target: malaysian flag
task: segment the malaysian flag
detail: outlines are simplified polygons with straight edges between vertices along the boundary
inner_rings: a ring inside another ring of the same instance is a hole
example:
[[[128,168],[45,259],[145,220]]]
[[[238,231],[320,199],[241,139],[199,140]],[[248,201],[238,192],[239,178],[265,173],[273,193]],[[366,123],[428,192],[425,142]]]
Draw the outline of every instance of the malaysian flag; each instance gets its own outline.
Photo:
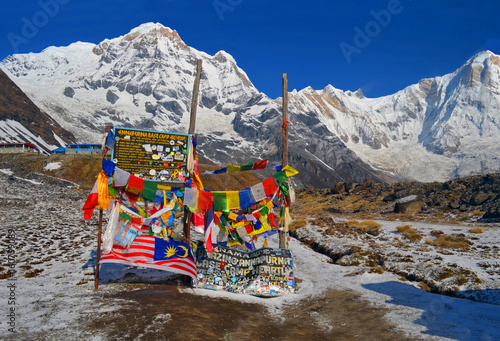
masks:
[[[114,263],[158,269],[186,275],[190,276],[196,280],[197,274],[196,264],[189,245],[181,242],[168,242],[153,236],[137,236],[128,248],[121,246],[115,244],[110,252],[101,255],[99,264],[108,263]],[[160,253],[164,255],[159,257]]]

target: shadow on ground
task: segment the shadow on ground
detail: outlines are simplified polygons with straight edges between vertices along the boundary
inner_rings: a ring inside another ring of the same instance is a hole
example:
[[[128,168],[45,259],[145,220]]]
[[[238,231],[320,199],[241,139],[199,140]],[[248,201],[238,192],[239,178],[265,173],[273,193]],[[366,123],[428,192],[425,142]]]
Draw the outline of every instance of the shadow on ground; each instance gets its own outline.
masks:
[[[362,287],[386,295],[390,297],[387,302],[391,304],[415,308],[421,310],[420,317],[414,323],[425,327],[427,329],[423,333],[435,336],[444,337],[460,341],[473,340],[500,340],[500,305],[495,305],[475,302],[471,300],[430,293],[408,284],[394,281],[389,282],[366,284]],[[483,321],[480,326],[470,322],[479,320]],[[492,294],[489,292],[478,292],[474,294],[481,295]]]

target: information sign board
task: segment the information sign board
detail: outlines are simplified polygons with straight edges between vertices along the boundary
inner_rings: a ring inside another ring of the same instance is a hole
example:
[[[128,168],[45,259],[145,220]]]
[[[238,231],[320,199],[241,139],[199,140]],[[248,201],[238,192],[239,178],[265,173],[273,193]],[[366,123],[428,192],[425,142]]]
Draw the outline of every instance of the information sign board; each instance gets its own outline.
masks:
[[[114,127],[115,142],[112,154],[112,159],[119,168],[144,179],[167,182],[182,182],[186,181],[187,166],[188,153],[190,145],[189,134],[183,134],[119,127]]]

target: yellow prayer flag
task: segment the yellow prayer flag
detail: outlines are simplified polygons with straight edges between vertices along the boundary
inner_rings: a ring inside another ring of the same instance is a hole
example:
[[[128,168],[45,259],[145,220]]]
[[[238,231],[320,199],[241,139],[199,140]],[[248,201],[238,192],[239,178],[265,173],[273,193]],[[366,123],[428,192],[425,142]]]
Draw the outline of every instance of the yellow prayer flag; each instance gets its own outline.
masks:
[[[295,175],[299,173],[299,172],[288,165],[286,165],[286,166],[282,168],[282,172],[283,170],[287,176],[290,177]]]
[[[158,184],[157,189],[160,190],[167,191],[171,191],[171,186],[167,186],[162,184]]]
[[[226,192],[227,206],[229,210],[235,209],[239,209],[240,207],[239,196],[239,192],[237,191],[228,191]]]
[[[247,236],[251,236],[260,234],[267,231],[271,229],[271,227],[270,225],[266,223],[262,223],[262,224],[261,228],[252,232],[247,234]]]
[[[230,220],[235,220],[235,222],[238,218],[238,215],[232,212],[230,212],[228,216],[229,221]]]
[[[241,244],[239,241],[235,240],[229,240],[228,242],[228,246],[230,247],[238,245],[242,245]]]
[[[240,171],[241,167],[242,166],[238,166],[229,164],[227,166],[227,173],[232,172]]]
[[[266,205],[266,206],[269,210],[273,209],[274,205],[272,201],[269,201]]]
[[[247,222],[242,220],[242,221],[236,223],[232,225],[232,228],[236,230],[237,229],[246,225],[247,224],[249,223]]]

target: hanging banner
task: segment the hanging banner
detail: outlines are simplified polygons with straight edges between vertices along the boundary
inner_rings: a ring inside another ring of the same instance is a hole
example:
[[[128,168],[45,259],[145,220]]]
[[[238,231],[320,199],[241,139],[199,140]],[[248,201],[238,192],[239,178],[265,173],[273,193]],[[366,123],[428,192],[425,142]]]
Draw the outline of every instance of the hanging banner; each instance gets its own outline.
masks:
[[[196,287],[201,288],[251,294],[258,296],[279,296],[294,292],[295,283],[294,279],[292,254],[290,249],[283,249],[263,248],[249,252],[218,246],[213,252],[209,253],[203,248],[198,248],[197,267],[197,278]]]
[[[188,151],[190,146],[189,135],[157,131],[143,130],[130,128],[114,127],[115,142],[112,154],[112,160],[119,168],[143,179],[158,181],[173,182],[182,182],[186,181]]]

